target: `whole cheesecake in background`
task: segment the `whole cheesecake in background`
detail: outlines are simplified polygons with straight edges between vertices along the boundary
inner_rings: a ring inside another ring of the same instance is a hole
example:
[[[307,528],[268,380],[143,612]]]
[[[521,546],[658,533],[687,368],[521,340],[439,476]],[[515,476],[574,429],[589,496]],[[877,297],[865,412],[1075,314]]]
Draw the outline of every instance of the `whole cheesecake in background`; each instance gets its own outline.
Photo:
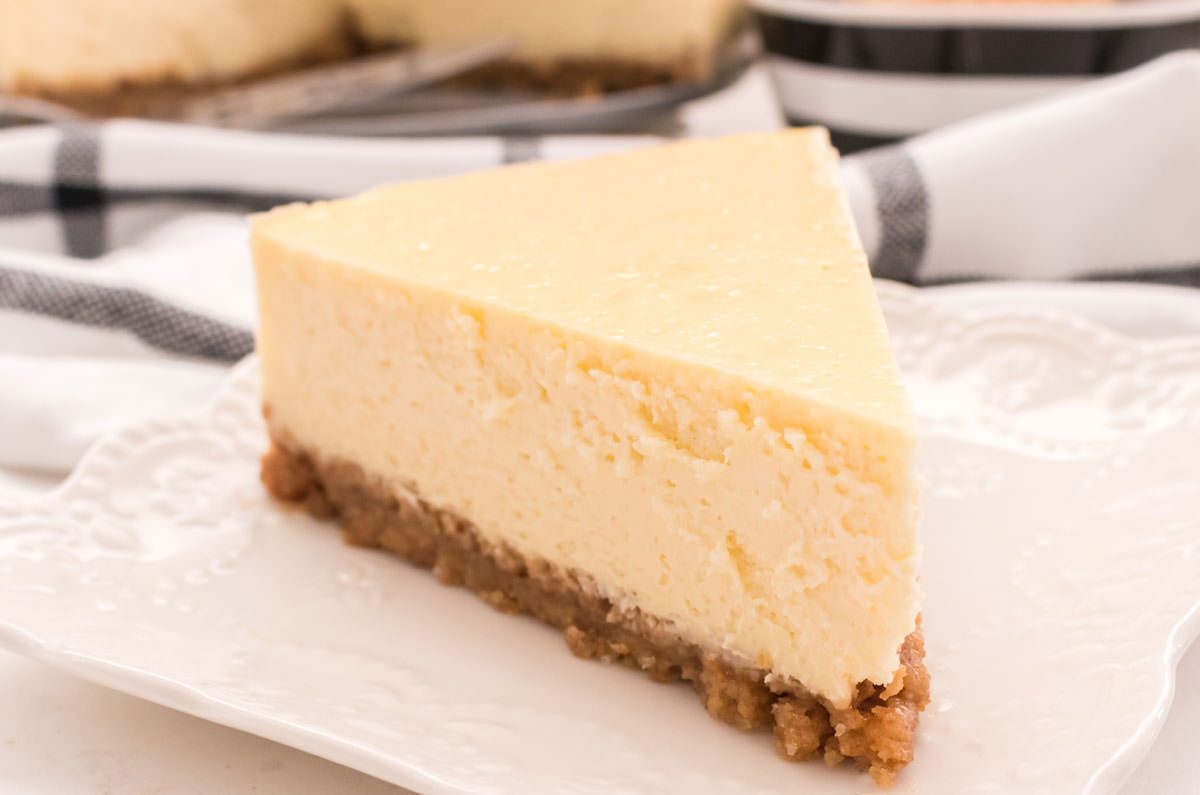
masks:
[[[207,91],[373,51],[399,47],[460,45],[507,36],[514,44],[512,55],[469,76],[472,85],[545,89],[567,94],[586,94],[676,80],[701,80],[710,74],[717,49],[734,26],[741,0],[347,0],[4,0],[0,0],[0,94],[47,99],[94,116],[175,116],[185,101]]]
[[[507,611],[529,613],[563,630],[574,653],[640,667],[658,680],[688,679],[712,715],[743,729],[771,728],[785,758],[853,759],[885,784],[912,758],[915,727],[929,694],[918,615],[914,415],[901,381],[825,131],[813,129],[669,145],[583,161],[518,166],[437,181],[386,186],[352,199],[280,208],[255,220],[252,237],[260,304],[259,351],[271,449],[263,460],[262,479],[275,497],[339,519],[347,541],[387,549]]]
[[[0,92],[49,99],[93,115],[162,115],[179,99],[201,90],[344,57],[354,50],[346,12],[339,0],[39,0],[0,0]]]
[[[731,31],[743,4],[738,0],[489,0],[346,0],[355,14],[356,26],[367,41],[377,46],[393,44],[450,45],[501,36],[510,38],[514,49],[504,61],[484,67],[470,76],[471,82],[494,86],[548,89],[558,93],[575,94],[622,89],[669,81],[701,80],[710,75],[716,52]]]

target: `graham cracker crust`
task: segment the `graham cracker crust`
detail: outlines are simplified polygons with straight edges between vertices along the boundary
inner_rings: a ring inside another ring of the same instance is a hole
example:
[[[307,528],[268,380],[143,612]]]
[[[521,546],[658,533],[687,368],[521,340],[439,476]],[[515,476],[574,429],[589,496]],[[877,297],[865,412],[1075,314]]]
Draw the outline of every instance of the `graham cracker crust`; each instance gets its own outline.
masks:
[[[913,757],[913,741],[920,713],[929,701],[929,675],[924,665],[924,642],[919,623],[900,648],[900,669],[887,687],[861,682],[850,707],[841,710],[792,681],[700,647],[680,637],[669,624],[637,610],[619,610],[599,593],[587,576],[520,555],[510,548],[487,541],[468,520],[432,506],[418,497],[405,499],[351,462],[323,459],[274,440],[262,460],[261,478],[269,493],[278,500],[296,504],[317,518],[337,518],[347,543],[388,550],[411,563],[431,570],[443,584],[467,587],[501,612],[528,614],[563,631],[570,651],[581,657],[616,662],[645,671],[655,682],[690,681],[710,715],[743,730],[772,729],[778,754],[792,761],[822,757],[830,766],[849,758],[885,787]]]
[[[699,59],[688,56],[675,62],[654,63],[600,58],[569,58],[541,61],[504,60],[482,66],[453,79],[450,84],[470,88],[499,91],[532,91],[565,97],[584,97],[669,83],[698,80],[706,76]]]

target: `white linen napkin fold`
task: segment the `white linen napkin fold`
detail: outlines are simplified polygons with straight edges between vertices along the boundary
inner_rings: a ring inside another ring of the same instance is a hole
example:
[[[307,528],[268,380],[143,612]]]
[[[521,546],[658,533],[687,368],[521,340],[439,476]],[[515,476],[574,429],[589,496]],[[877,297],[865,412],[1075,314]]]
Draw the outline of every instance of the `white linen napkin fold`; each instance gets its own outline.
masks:
[[[134,420],[195,407],[214,391],[229,363],[250,350],[255,305],[243,214],[287,200],[345,195],[385,181],[448,175],[522,160],[576,157],[656,143],[649,137],[546,137],[404,140],[344,140],[203,129],[133,121],[119,121],[84,127],[30,127],[0,131],[0,469],[65,473],[97,435]],[[1200,51],[1168,56],[1131,72],[1039,103],[979,118],[891,147],[846,158],[843,168],[851,205],[876,275],[921,284],[980,278],[1126,278],[1200,286]]]

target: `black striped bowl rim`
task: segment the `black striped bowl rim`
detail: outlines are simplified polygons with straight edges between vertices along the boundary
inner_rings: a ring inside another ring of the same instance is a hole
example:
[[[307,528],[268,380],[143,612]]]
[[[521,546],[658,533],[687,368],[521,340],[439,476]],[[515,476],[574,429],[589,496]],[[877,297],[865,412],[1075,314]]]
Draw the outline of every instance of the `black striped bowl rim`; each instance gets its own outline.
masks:
[[[853,151],[893,141],[980,113],[1041,97],[1088,80],[1132,68],[1177,49],[1200,48],[1200,0],[1117,0],[1105,3],[898,3],[863,0],[753,0],[752,7],[785,114],[793,124],[825,124],[842,151]]]

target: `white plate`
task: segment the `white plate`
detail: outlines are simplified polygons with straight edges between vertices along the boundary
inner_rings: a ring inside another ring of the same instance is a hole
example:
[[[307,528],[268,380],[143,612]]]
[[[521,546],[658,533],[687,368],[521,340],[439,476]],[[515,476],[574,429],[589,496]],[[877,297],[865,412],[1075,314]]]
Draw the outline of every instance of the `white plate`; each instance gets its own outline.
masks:
[[[472,597],[379,554],[344,547],[330,528],[270,504],[256,484],[256,457],[263,445],[253,362],[242,366],[210,409],[187,419],[156,422],[120,433],[97,446],[67,484],[46,498],[0,508],[0,643],[81,675],[169,706],[276,739],[427,793],[522,792],[858,793],[872,789],[860,774],[775,760],[767,736],[740,734],[706,717],[688,688],[660,686],[623,669],[573,659],[556,633],[527,620],[498,616]],[[1150,744],[1170,701],[1174,662],[1200,626],[1200,488],[1195,481],[1200,447],[1200,342],[1136,343],[1073,320],[1035,312],[946,310],[914,291],[882,284],[882,296],[924,428],[926,631],[936,699],[923,720],[917,758],[894,791],[930,793],[1113,793]]]
[[[1200,289],[1179,286],[1123,282],[1066,282],[995,281],[991,282],[973,282],[925,288],[923,292],[944,306],[960,310],[1009,308],[1046,309],[1067,313],[1093,322],[1124,335],[1147,339],[1184,336],[1200,336]]]

